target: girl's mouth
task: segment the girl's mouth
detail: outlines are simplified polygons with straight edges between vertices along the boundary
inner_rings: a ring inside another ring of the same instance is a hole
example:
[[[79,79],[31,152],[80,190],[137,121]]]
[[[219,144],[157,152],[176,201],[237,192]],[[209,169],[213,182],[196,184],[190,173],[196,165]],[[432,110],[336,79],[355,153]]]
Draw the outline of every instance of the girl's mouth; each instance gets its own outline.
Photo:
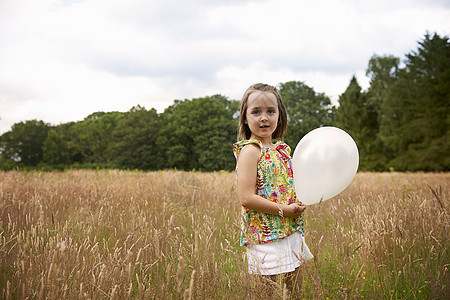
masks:
[[[268,128],[271,126],[267,125],[264,125],[260,126],[260,128]]]

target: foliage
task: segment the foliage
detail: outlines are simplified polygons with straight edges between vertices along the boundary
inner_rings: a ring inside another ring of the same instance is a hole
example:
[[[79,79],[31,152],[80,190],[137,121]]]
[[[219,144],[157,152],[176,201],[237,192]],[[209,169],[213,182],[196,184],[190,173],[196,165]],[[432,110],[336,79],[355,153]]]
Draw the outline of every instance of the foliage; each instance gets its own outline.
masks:
[[[55,127],[50,130],[46,139],[43,145],[43,155],[44,163],[51,165],[69,165],[73,163],[81,161],[81,152],[79,148],[77,143],[75,143],[73,138],[72,129],[75,123],[74,122],[70,122]]]
[[[50,125],[38,120],[29,120],[29,121],[17,123],[12,126],[11,130],[1,136],[0,141],[1,156],[0,161],[1,163],[5,162],[9,166],[14,164],[14,162],[19,166],[36,166],[43,160],[43,152],[42,148],[50,127]]]
[[[450,45],[448,37],[442,38],[436,35],[431,36],[427,34],[416,52],[412,52],[407,55],[405,68],[399,70],[398,79],[388,90],[381,107],[381,116],[380,133],[383,141],[392,153],[392,160],[388,163],[396,169],[414,171],[418,170],[439,171],[449,170],[450,166],[449,152],[450,136],[448,130],[450,126],[450,111],[449,107],[450,91]]]
[[[231,146],[235,138],[237,125],[233,118],[234,110],[229,108],[229,102],[224,96],[218,95],[213,96],[182,101],[176,100],[174,104],[165,110],[164,117],[164,125],[161,129],[161,133],[159,137],[159,144],[163,147],[168,167],[186,170],[211,170],[232,169],[234,165],[234,159]]]
[[[384,153],[381,151],[381,142],[377,139],[378,127],[376,105],[369,101],[369,97],[366,93],[362,92],[361,87],[354,76],[353,76],[347,89],[339,98],[339,107],[337,108],[334,120],[334,125],[348,132],[353,138],[358,146],[360,159],[359,170],[383,170],[385,161]]]
[[[371,78],[370,82],[370,86],[367,92],[367,96],[366,111],[367,111],[366,138],[364,149],[365,151],[362,165],[365,170],[386,170],[387,161],[392,158],[390,153],[383,143],[380,137],[380,129],[381,107],[386,96],[387,92],[396,81],[399,67],[399,58],[389,55],[381,56],[373,55],[369,62],[366,74]]]
[[[362,91],[354,76],[347,89],[339,98],[339,104],[334,121],[335,126],[340,127],[349,132],[354,138],[360,151],[360,170],[383,170],[392,169],[404,171],[446,171],[450,169],[449,149],[450,139],[448,131],[450,119],[450,114],[448,102],[450,98],[450,45],[447,37],[442,38],[435,34],[432,38],[428,33],[420,43],[417,51],[406,54],[405,68],[399,68],[399,59],[392,56],[373,56],[369,62],[367,73],[371,78],[370,86],[367,92]]]
[[[450,135],[448,129],[450,125],[450,45],[448,37],[426,34],[416,50],[406,55],[404,68],[399,66],[400,59],[391,55],[374,55],[370,58],[366,73],[370,78],[370,87],[364,92],[353,75],[346,90],[340,95],[338,107],[332,106],[329,97],[322,93],[318,93],[301,81],[291,81],[279,84],[279,91],[288,114],[288,125],[284,141],[294,149],[301,138],[310,131],[321,126],[334,126],[344,129],[356,140],[360,153],[360,170],[379,171],[391,170],[412,171],[448,171],[450,167]],[[51,126],[43,121],[33,120],[14,124],[11,130],[0,135],[0,169],[58,169],[84,167],[106,167],[126,169],[157,170],[172,168],[184,170],[233,170],[236,164],[231,150],[236,138],[240,102],[220,95],[215,95],[193,99],[177,100],[162,113],[157,113],[155,109],[147,109],[138,105],[125,112],[94,112],[81,121]]]
[[[119,167],[124,168],[136,169],[137,168],[147,170],[160,168],[164,167],[161,150],[157,143],[160,127],[161,129],[161,118],[154,109],[147,110],[139,105],[134,107],[120,119],[112,133],[112,140],[109,144],[109,154],[112,159]]]
[[[286,137],[286,142],[291,146],[293,150],[302,137],[310,131],[321,126],[331,125],[334,111],[329,98],[322,93],[316,93],[313,89],[302,82],[292,81],[280,84],[279,92],[287,111],[288,117],[288,123]]]
[[[105,112],[97,112],[88,116],[81,122],[75,123],[72,128],[72,132],[75,142],[78,146],[82,157],[82,162],[87,162],[106,163],[110,161],[108,154],[108,146],[112,139],[112,134],[119,120],[123,117],[123,113],[117,112],[103,113]]]

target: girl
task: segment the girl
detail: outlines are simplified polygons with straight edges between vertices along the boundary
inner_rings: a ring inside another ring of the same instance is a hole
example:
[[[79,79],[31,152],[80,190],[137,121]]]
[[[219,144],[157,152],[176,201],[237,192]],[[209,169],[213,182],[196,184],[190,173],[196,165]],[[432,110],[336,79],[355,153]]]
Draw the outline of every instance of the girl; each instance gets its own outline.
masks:
[[[242,229],[240,242],[242,246],[247,246],[247,256],[250,274],[269,275],[271,279],[275,280],[277,274],[285,274],[286,284],[289,290],[300,288],[302,278],[298,276],[300,263],[314,258],[304,241],[303,232],[303,213],[306,207],[297,200],[293,186],[293,174],[289,146],[282,141],[287,124],[287,113],[276,87],[265,84],[259,83],[249,87],[246,91],[241,102],[238,142],[234,144],[233,151],[237,161],[236,165],[238,197],[242,206]]]

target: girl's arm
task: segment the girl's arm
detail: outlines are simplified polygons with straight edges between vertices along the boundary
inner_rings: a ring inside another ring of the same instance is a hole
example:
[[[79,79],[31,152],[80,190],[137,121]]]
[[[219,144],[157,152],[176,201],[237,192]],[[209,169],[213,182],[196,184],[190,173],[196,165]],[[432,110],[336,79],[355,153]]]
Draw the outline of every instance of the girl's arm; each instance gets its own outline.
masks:
[[[242,149],[238,159],[239,160],[238,167],[237,183],[238,197],[241,203],[241,205],[251,210],[254,210],[263,213],[275,215],[279,215],[279,204],[270,201],[256,194],[257,165],[261,152],[259,147],[255,145],[249,144]],[[306,208],[306,206],[298,203],[287,205],[282,205],[283,215],[293,218],[298,218]]]

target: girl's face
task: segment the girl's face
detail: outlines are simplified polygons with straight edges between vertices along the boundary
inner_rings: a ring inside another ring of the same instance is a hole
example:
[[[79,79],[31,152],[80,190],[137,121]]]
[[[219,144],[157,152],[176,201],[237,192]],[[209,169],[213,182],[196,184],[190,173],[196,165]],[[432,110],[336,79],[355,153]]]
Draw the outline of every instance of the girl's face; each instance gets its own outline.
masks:
[[[272,135],[276,130],[278,123],[279,114],[278,105],[278,101],[274,93],[257,91],[250,94],[247,101],[246,123],[249,127],[252,134],[250,138],[259,140],[264,143],[272,143]]]

